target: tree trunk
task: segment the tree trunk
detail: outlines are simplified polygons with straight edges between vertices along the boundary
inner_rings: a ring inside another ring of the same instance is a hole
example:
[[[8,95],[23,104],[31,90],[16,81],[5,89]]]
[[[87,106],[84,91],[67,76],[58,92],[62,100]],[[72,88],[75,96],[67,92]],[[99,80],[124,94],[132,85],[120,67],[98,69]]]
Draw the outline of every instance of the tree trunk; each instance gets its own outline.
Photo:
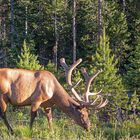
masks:
[[[11,10],[11,15],[10,19],[11,17],[10,22],[10,27],[11,41],[11,46],[13,49],[14,45],[14,0],[10,0]]]
[[[57,0],[55,0],[55,4],[54,8],[55,6],[54,17],[54,21],[55,35],[55,44],[53,50],[54,54],[53,58],[54,57],[55,71],[57,71],[57,61],[58,57],[57,59],[58,47],[58,35],[57,22],[57,9],[56,11],[57,4]]]
[[[98,0],[98,45],[100,42],[100,37],[102,34],[102,0]]]
[[[1,4],[0,7],[0,42],[3,47],[2,43],[6,38],[6,23],[5,25],[6,19],[6,14],[8,13],[5,13],[7,9],[8,5],[7,7],[7,4]]]
[[[76,60],[76,0],[73,0],[73,64]]]
[[[27,15],[28,9],[26,5],[25,10],[26,15],[25,26],[25,36],[27,36],[28,30],[28,24]]]

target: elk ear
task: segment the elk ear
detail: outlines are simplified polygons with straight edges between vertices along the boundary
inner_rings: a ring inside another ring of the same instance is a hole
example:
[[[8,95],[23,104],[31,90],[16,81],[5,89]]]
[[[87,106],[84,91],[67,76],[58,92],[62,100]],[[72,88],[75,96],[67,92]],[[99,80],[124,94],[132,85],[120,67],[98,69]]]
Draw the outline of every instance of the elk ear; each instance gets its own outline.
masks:
[[[79,104],[79,105],[72,103],[72,108],[75,110],[79,109],[80,111],[84,106]]]
[[[81,105],[77,106],[77,109],[81,109],[80,110],[86,107],[84,106],[86,105],[80,104]]]

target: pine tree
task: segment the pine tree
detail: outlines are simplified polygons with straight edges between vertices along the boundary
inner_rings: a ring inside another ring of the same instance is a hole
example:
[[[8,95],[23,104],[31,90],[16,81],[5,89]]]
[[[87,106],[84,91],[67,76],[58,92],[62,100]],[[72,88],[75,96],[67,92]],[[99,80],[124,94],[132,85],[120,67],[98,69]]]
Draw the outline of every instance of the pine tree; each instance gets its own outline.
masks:
[[[110,48],[113,52],[115,56],[118,60],[118,64],[117,65],[119,69],[119,71],[122,75],[124,72],[124,64],[126,63],[128,55],[128,50],[131,48],[128,46],[128,42],[130,34],[128,31],[128,26],[127,19],[125,13],[121,10],[121,6],[116,2],[113,2],[109,0],[103,2],[103,23],[106,29],[106,34],[109,36],[110,40]]]
[[[109,40],[105,33],[105,29],[103,32],[103,34],[100,39],[100,44],[96,51],[95,56],[93,56],[93,60],[94,66],[93,65],[91,66],[94,70],[94,72],[96,68],[98,69],[102,69],[103,71],[95,80],[93,86],[94,84],[94,89],[95,87],[98,92],[101,88],[103,92],[104,93],[108,95],[104,98],[108,98],[109,102],[109,103],[107,106],[107,108],[111,113],[116,110],[115,114],[116,112],[117,114],[117,109],[122,107],[126,107],[126,103],[128,99],[127,98],[127,94],[123,92],[123,89],[122,80],[120,76],[119,74],[118,76],[118,70],[116,67],[118,60],[115,60],[113,54],[111,54],[111,48],[110,50]]]
[[[121,79],[119,75],[117,75],[118,70],[117,70],[116,66],[118,62],[117,58],[115,61],[114,56],[115,55],[111,54],[110,44],[109,46],[109,40],[105,33],[105,30],[103,34],[103,35],[100,39],[100,44],[96,51],[95,56],[93,56],[93,58],[94,66],[98,68],[96,69],[102,69],[103,71],[101,75],[99,76],[98,83],[101,87],[102,89],[103,87],[103,91],[111,93],[116,93],[116,92],[121,90],[122,89],[121,84]]]
[[[56,72],[55,68],[55,64],[49,60],[48,65],[47,63],[46,69],[51,72],[54,73]]]
[[[136,92],[140,90],[140,81],[139,83],[140,79],[140,44],[136,46],[136,48],[131,54],[129,58],[129,62],[131,62],[127,65],[126,66],[127,72],[125,76],[125,82],[124,82],[126,85],[127,89],[134,91],[136,90]]]
[[[21,53],[22,54],[18,55],[19,61],[17,62],[17,66],[18,68],[22,68],[32,70],[39,70],[44,69],[39,63],[38,59],[37,61],[38,58],[39,57],[31,53],[30,47],[28,47],[25,40],[24,41],[23,46],[21,52]]]

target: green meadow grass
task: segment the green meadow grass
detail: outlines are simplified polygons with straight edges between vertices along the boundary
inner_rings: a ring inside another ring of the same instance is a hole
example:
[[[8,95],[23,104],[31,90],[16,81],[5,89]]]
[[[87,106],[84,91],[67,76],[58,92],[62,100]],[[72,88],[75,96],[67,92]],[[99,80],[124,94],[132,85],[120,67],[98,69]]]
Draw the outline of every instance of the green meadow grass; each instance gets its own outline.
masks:
[[[93,119],[92,118],[92,123],[93,125],[90,131],[88,132],[84,130],[80,127],[73,123],[70,119],[66,118],[66,116],[62,114],[62,117],[58,117],[54,118],[53,123],[53,131],[48,130],[48,123],[46,117],[42,115],[39,115],[36,119],[34,123],[33,129],[32,132],[29,128],[29,122],[30,118],[27,111],[25,115],[23,112],[16,112],[18,111],[11,113],[7,113],[8,119],[13,128],[15,133],[14,135],[10,135],[7,130],[2,120],[0,118],[0,140],[139,140],[140,138],[140,120],[132,121],[126,121],[121,124],[116,123],[118,122],[113,122],[113,123],[109,125],[104,123],[104,124],[101,123]]]

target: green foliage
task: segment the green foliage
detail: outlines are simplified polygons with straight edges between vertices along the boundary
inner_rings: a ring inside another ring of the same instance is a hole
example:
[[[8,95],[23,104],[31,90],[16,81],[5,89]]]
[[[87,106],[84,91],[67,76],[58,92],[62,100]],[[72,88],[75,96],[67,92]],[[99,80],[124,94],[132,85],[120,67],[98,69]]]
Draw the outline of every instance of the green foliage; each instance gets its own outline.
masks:
[[[129,42],[131,49],[132,51],[134,47],[135,46],[139,44],[139,39],[138,41],[140,34],[140,27],[139,29],[140,21],[140,14],[139,9],[140,1],[136,0],[128,0],[130,1],[126,1],[127,8],[126,11],[127,20],[128,26],[128,30],[131,34],[129,38]]]
[[[99,74],[95,80],[93,85],[95,90],[98,91],[102,88],[102,92],[107,95],[105,98],[108,98],[109,102],[104,111],[103,109],[101,113],[100,113],[102,117],[100,118],[104,118],[105,115],[108,120],[109,116],[110,116],[111,119],[116,119],[116,109],[120,107],[124,107],[125,109],[128,99],[127,95],[124,91],[123,93],[123,86],[121,77],[118,73],[118,70],[116,66],[118,62],[117,60],[111,52],[110,46],[109,44],[109,40],[105,33],[105,29],[100,39],[100,44],[97,49],[92,61],[93,62],[93,66],[92,64],[91,67],[94,71],[92,71],[93,74],[95,70],[103,70],[103,72]]]
[[[136,91],[134,90],[139,91],[140,89],[140,81],[139,83],[140,79],[140,45],[139,43],[136,47],[136,48],[131,54],[128,60],[129,62],[128,66],[127,64],[126,66],[127,72],[125,76],[124,75],[125,79],[124,82],[126,86],[129,90]]]
[[[96,82],[94,83],[98,86],[96,87],[102,88],[104,92],[113,94],[113,93],[115,94],[122,91],[123,87],[121,81],[121,77],[117,74],[118,70],[117,70],[116,66],[118,62],[117,58],[116,61],[113,54],[111,54],[110,44],[109,46],[109,40],[104,31],[103,35],[100,39],[100,44],[96,51],[95,56],[93,56],[93,60],[92,60],[94,64],[94,67],[92,66],[95,70],[96,67],[98,70],[102,69],[103,71],[97,78]]]
[[[130,107],[134,109],[139,108],[140,108],[140,104],[139,99],[136,93],[136,90],[132,95],[131,99],[129,100],[131,100]],[[130,108],[130,110],[131,110],[131,109]]]
[[[103,23],[106,29],[106,34],[109,36],[110,40],[110,48],[113,52],[115,56],[118,60],[118,62],[117,66],[118,66],[121,73],[123,73],[124,64],[126,63],[128,55],[127,54],[128,50],[130,49],[128,45],[129,38],[130,34],[128,31],[128,25],[126,16],[124,12],[120,10],[120,7],[118,3],[114,1],[104,1],[103,6]]]
[[[46,67],[47,70],[53,73],[55,73],[55,67],[54,63],[53,63],[50,61],[49,61]]]
[[[19,61],[17,62],[17,66],[18,68],[22,68],[32,70],[39,70],[44,69],[39,63],[38,59],[37,61],[38,58],[39,57],[31,53],[30,47],[28,47],[25,40],[24,41],[23,46],[21,50],[21,54],[19,56],[18,54]]]
[[[84,60],[85,61],[90,58],[93,53],[95,53],[96,46],[94,45],[98,43],[97,36],[98,31],[97,16],[97,1],[93,0],[79,0],[77,3],[77,13],[76,17],[77,29],[77,50],[78,56],[82,57]]]

